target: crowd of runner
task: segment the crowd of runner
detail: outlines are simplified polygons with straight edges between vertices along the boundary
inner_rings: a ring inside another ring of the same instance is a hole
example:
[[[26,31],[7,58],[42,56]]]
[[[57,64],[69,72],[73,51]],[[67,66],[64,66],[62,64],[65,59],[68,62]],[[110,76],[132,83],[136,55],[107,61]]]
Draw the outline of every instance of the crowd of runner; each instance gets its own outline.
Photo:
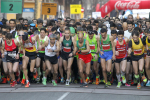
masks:
[[[21,18],[18,20],[12,19],[8,20],[4,19],[0,22],[0,41],[1,57],[0,61],[1,71],[1,83],[9,83],[13,87],[18,84],[22,84],[26,87],[30,87],[30,83],[42,83],[43,85],[47,85],[47,83],[51,83],[56,87],[58,82],[67,85],[72,85],[69,83],[80,83],[82,87],[86,87],[90,84],[94,84],[98,85],[103,83],[105,88],[115,83],[118,89],[123,85],[127,86],[136,85],[139,90],[143,86],[150,86],[150,70],[149,66],[150,56],[150,22],[147,18],[139,19],[133,19],[133,15],[128,15],[127,19],[111,18],[107,16],[105,18],[99,19],[89,18],[91,19],[72,19],[68,17],[64,19],[59,18],[56,20],[47,20],[37,19],[29,20]]]

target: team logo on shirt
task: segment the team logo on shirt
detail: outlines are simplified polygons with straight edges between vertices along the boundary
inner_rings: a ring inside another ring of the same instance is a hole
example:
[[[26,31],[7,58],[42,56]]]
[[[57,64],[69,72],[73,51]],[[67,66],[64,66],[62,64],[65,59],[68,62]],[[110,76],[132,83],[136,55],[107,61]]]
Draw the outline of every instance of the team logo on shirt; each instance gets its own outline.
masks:
[[[66,43],[66,46],[69,46],[69,43]]]

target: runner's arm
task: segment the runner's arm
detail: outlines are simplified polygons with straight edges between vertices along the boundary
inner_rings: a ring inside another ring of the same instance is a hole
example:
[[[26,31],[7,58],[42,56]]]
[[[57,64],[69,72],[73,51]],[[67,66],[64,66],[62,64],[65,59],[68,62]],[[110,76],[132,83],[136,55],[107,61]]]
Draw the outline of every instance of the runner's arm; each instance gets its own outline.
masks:
[[[97,34],[96,38],[97,42],[97,50],[96,52],[98,55],[99,51],[100,44],[99,41],[99,36]]]
[[[112,36],[110,36],[110,40],[112,45],[113,56],[115,56],[115,47],[114,40]]]
[[[4,54],[4,50],[5,46],[4,40],[2,43],[1,53]]]
[[[81,53],[85,53],[90,52],[89,42],[86,40],[86,50],[81,50]]]
[[[77,50],[76,43],[75,39],[73,38],[72,37],[73,43],[73,45],[74,49],[72,53],[74,54],[72,55],[75,55]]]
[[[59,52],[60,50],[60,45],[58,41],[56,43],[57,49],[53,51],[55,52]]]

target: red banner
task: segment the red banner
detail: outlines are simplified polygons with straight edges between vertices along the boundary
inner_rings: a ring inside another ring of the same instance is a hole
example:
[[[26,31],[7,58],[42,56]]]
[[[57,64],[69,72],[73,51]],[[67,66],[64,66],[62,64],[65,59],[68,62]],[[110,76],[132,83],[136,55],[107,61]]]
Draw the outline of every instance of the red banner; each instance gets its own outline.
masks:
[[[134,9],[150,9],[150,0],[111,0],[109,1],[98,10],[98,12],[101,12],[101,16],[104,17],[113,10],[115,9],[115,7],[119,10],[124,10],[131,9],[129,10]]]

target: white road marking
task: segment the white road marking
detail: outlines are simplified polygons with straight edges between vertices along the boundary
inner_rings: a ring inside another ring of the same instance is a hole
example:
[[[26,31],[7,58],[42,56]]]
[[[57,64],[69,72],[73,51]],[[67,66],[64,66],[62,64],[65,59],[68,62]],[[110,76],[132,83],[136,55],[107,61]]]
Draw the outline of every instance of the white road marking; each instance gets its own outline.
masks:
[[[62,100],[71,92],[67,92],[63,94],[58,100]]]

